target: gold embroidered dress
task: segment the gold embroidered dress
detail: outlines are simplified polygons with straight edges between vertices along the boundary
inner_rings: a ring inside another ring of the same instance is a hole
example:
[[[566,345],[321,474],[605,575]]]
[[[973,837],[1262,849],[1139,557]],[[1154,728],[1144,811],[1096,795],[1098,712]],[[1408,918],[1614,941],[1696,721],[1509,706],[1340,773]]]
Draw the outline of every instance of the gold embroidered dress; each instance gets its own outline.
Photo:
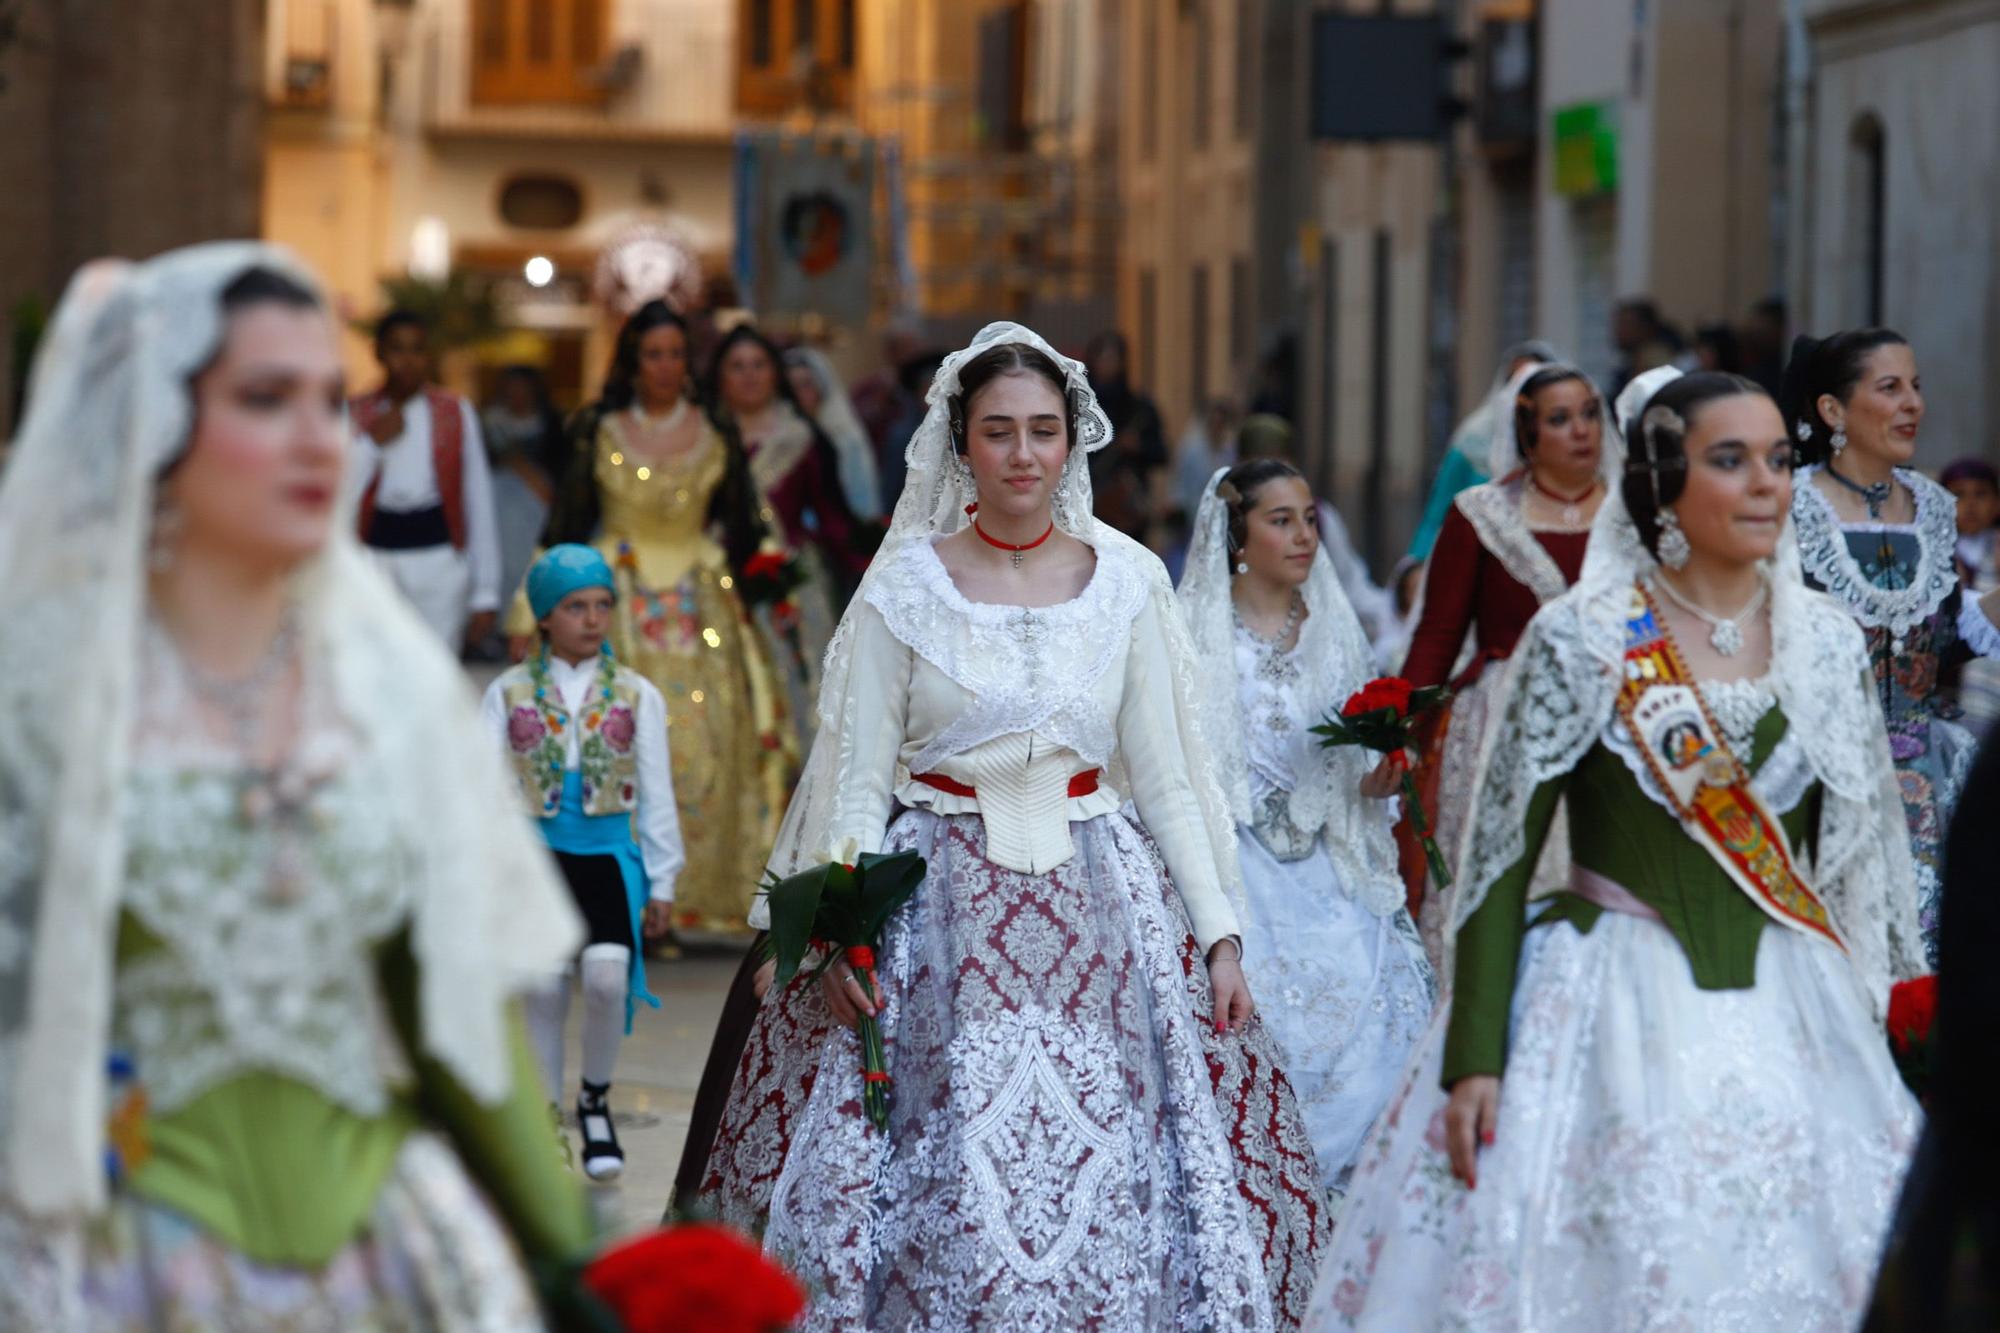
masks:
[[[796,750],[766,646],[746,615],[723,548],[708,532],[711,499],[725,478],[725,442],[705,420],[697,443],[677,459],[640,464],[630,449],[627,413],[605,415],[594,443],[593,470],[602,516],[591,543],[611,562],[619,583],[611,640],[619,661],[652,681],[667,702],[671,770],[687,860],[675,890],[678,926],[741,932],[784,806]],[[510,633],[532,633],[532,617],[521,595],[509,620]]]

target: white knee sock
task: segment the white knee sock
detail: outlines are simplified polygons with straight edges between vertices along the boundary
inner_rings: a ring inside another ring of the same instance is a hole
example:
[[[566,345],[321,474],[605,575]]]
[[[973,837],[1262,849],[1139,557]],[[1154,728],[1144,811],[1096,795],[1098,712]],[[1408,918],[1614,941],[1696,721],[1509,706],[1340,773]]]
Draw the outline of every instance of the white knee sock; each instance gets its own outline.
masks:
[[[584,997],[582,1035],[582,1080],[594,1084],[609,1084],[624,1031],[631,953],[624,945],[594,944],[583,949],[580,965]]]
[[[523,997],[523,1010],[529,1037],[541,1065],[549,1097],[559,1102],[563,1096],[564,1036],[570,1000],[572,969],[566,969],[547,985],[528,991]]]

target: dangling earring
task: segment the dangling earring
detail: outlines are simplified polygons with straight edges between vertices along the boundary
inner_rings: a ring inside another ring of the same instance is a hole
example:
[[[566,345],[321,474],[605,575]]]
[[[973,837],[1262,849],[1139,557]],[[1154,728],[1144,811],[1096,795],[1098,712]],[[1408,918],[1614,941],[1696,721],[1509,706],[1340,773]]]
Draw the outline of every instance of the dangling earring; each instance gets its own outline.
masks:
[[[1810,444],[1812,437],[1812,426],[1810,422],[1802,418],[1795,424],[1795,436],[1800,444]]]
[[[1659,511],[1658,522],[1659,531],[1656,543],[1658,559],[1667,568],[1678,570],[1686,566],[1691,554],[1689,544],[1674,511],[1669,508],[1663,508]]]
[[[1837,455],[1843,451],[1848,444],[1848,438],[1843,428],[1836,428],[1831,434],[1829,442],[1830,449],[1833,454]]]
[[[1250,572],[1250,567],[1246,562],[1240,561],[1235,564],[1235,573],[1239,575],[1243,575]]]
[[[148,566],[156,573],[165,572],[173,566],[175,555],[174,548],[184,524],[184,516],[179,506],[170,499],[163,497],[156,501],[148,548]]]

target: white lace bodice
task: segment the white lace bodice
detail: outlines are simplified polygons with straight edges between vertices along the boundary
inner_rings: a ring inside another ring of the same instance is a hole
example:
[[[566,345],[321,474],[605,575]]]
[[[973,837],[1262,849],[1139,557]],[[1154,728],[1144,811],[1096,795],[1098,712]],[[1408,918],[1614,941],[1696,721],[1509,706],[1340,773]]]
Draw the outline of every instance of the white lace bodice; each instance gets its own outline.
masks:
[[[1909,469],[1897,469],[1894,476],[1912,495],[1916,511],[1913,529],[1920,549],[1914,576],[1905,588],[1883,588],[1867,577],[1846,541],[1846,529],[1870,530],[1870,524],[1846,525],[1813,480],[1820,468],[1802,468],[1794,480],[1792,517],[1797,530],[1800,556],[1805,574],[1867,628],[1886,628],[1898,641],[1933,612],[1959,586],[1954,558],[1957,538],[1955,497],[1931,480]],[[1872,528],[1895,527],[1876,523]]]
[[[1234,853],[1212,833],[1194,784],[1214,781],[1168,664],[1186,656],[1168,641],[1181,631],[1157,561],[1142,551],[1103,541],[1093,577],[1077,598],[1044,609],[972,603],[959,592],[929,541],[918,539],[887,555],[849,612],[851,665],[836,706],[839,770],[823,818],[830,846],[852,839],[863,852],[879,850],[897,802],[953,813],[978,811],[986,823],[989,860],[1022,873],[1046,873],[1072,855],[1069,822],[1115,810],[1128,795],[1162,851],[1203,947],[1238,932],[1223,869]],[[1089,768],[1102,770],[1097,792],[1076,798],[1065,793],[1072,776]],[[976,797],[951,795],[914,779],[928,773],[976,790]]]
[[[1296,860],[1310,854],[1320,829],[1303,829],[1294,821],[1290,799],[1308,765],[1319,764],[1317,739],[1309,731],[1320,719],[1302,694],[1306,676],[1297,658],[1298,647],[1283,648],[1259,638],[1239,621],[1235,629],[1235,663],[1244,728],[1244,751],[1251,808],[1250,828],[1278,860]],[[1324,710],[1340,701],[1318,701]]]
[[[374,801],[366,771],[351,768],[312,793],[302,827],[245,821],[238,779],[225,769],[140,767],[128,783],[125,816],[128,872],[122,906],[155,942],[123,960],[114,979],[113,1043],[133,1059],[153,1108],[170,1114],[219,1083],[250,1072],[274,1073],[299,1081],[356,1114],[376,1115],[384,1109],[386,1076],[401,1077],[404,1064],[382,1013],[373,951],[408,920],[409,856]]]

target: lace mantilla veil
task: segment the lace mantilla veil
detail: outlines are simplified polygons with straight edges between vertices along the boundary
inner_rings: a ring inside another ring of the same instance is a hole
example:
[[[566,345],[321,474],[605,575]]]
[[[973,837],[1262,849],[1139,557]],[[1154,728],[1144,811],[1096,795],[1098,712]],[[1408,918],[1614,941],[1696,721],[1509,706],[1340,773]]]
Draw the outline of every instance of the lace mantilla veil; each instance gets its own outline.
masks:
[[[1824,791],[1816,857],[1803,846],[1793,849],[1804,874],[1826,903],[1849,947],[1849,956],[1877,1017],[1884,1017],[1891,983],[1926,971],[1917,913],[1916,885],[1901,802],[1880,707],[1869,684],[1870,666],[1861,632],[1840,605],[1804,585],[1796,537],[1788,521],[1766,573],[1771,585],[1771,688]],[[1633,585],[1658,570],[1615,485],[1594,518],[1580,581],[1532,619],[1507,667],[1498,721],[1481,752],[1457,890],[1454,932],[1478,909],[1493,884],[1524,854],[1528,804],[1538,786],[1572,770],[1608,727],[1622,726],[1614,707],[1623,669],[1624,631]],[[1620,396],[1621,424],[1644,406]]]
[[[82,270],[60,303],[29,381],[26,413],[0,484],[0,879],[0,1206],[47,1218],[74,1217],[102,1204],[107,1046],[125,846],[120,816],[131,768],[135,693],[142,685],[147,558],[157,473],[183,450],[192,423],[191,378],[215,355],[224,333],[221,292],[249,267],[269,267],[317,292],[317,283],[282,249],[230,241],[187,248],[138,265],[104,262]],[[344,514],[326,551],[296,577],[301,658],[360,745],[379,754],[390,785],[376,800],[408,849],[409,936],[420,972],[421,1045],[482,1102],[502,1099],[510,1083],[506,998],[560,968],[580,938],[575,913],[517,803],[461,670],[361,551]]]
[[[1254,821],[1243,738],[1251,721],[1244,716],[1236,663],[1227,506],[1216,490],[1229,469],[1221,468],[1208,481],[1196,517],[1179,594],[1203,676],[1199,690],[1202,732],[1212,751],[1235,822],[1245,827]],[[1291,822],[1303,832],[1320,831],[1343,885],[1356,902],[1377,915],[1391,914],[1406,903],[1392,831],[1379,803],[1361,798],[1357,788],[1375,756],[1356,747],[1315,749],[1316,760],[1298,774],[1288,802]],[[1303,693],[1332,712],[1373,675],[1370,649],[1324,546],[1317,550],[1309,577],[1301,590],[1307,610],[1293,656],[1304,672]]]
[[[1111,443],[1114,428],[1090,387],[1085,369],[1023,325],[1002,321],[982,327],[968,346],[944,358],[927,397],[928,411],[906,449],[907,477],[886,536],[828,647],[818,704],[819,728],[803,774],[785,816],[768,867],[779,878],[824,862],[831,856],[830,831],[852,753],[851,718],[846,715],[852,690],[875,686],[851,680],[856,616],[911,543],[932,541],[968,526],[966,507],[976,499],[973,474],[953,448],[948,413],[965,365],[995,347],[1012,342],[1037,349],[1063,370],[1076,433],[1052,502],[1054,525],[1095,549],[1100,562],[1113,561],[1135,570],[1160,617],[1167,642],[1175,709],[1190,770],[1188,778],[1216,853],[1218,881],[1239,912],[1243,905],[1233,821],[1198,721],[1199,667],[1165,568],[1145,547],[1095,519],[1087,456]],[[759,899],[751,921],[762,925],[763,901]],[[961,738],[966,746],[991,738],[974,735]],[[1116,786],[1120,776],[1115,768],[1106,775]],[[1106,632],[1125,632],[1125,627],[1104,626]]]

